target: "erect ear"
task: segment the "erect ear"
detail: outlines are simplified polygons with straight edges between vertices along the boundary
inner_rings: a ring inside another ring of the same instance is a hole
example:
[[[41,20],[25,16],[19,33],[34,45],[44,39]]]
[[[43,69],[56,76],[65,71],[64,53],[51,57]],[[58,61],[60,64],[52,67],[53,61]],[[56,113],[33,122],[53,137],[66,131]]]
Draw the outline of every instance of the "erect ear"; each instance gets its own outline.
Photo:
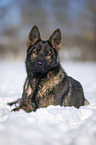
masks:
[[[60,29],[57,29],[51,36],[49,39],[49,41],[54,49],[58,52],[60,48],[61,40],[61,34]]]
[[[37,26],[35,25],[34,25],[29,34],[28,41],[27,39],[27,44],[28,48],[32,45],[37,41],[41,39],[39,30]]]

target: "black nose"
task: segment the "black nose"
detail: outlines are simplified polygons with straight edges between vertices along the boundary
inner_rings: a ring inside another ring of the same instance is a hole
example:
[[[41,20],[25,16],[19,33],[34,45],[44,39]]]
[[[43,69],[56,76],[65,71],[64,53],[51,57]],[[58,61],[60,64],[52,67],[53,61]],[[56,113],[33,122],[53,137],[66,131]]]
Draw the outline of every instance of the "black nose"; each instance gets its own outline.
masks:
[[[39,66],[43,64],[40,60],[39,62],[38,60],[37,65],[39,65]]]

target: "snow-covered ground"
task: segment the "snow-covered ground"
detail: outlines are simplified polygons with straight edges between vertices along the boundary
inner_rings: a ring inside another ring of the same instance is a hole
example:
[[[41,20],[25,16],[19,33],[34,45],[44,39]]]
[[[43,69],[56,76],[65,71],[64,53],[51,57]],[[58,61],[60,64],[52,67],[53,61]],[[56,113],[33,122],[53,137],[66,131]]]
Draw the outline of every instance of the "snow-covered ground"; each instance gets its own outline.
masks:
[[[10,112],[13,107],[6,105],[7,102],[10,102],[15,100],[21,96],[24,82],[26,75],[24,64],[23,62],[1,61],[0,64],[0,145],[96,145],[96,63],[88,62],[66,62],[62,63],[63,68],[64,68],[68,75],[70,75],[76,79],[80,81],[83,86],[86,98],[87,98],[90,103],[90,105],[81,107],[78,109],[71,107],[50,106],[46,108],[43,108],[39,109],[35,112],[27,113],[22,110],[18,112]]]

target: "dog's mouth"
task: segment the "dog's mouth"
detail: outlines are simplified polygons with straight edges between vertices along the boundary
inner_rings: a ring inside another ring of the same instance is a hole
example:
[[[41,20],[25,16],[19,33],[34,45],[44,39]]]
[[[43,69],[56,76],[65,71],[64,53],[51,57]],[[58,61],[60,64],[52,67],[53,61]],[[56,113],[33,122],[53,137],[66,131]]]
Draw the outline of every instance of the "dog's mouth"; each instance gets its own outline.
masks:
[[[45,69],[43,67],[39,66],[40,67],[36,66],[35,65],[33,72],[44,73],[45,73]]]

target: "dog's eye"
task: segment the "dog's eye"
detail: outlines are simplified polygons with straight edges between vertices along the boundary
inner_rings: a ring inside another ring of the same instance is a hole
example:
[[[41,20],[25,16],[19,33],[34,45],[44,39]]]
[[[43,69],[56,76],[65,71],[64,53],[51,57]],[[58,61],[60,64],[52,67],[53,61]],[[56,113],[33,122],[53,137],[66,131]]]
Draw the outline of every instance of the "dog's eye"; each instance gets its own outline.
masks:
[[[46,57],[47,56],[48,56],[52,55],[48,52],[45,52]]]
[[[33,51],[34,54],[38,54],[38,51]]]
[[[45,54],[48,56],[51,54],[49,53]]]

